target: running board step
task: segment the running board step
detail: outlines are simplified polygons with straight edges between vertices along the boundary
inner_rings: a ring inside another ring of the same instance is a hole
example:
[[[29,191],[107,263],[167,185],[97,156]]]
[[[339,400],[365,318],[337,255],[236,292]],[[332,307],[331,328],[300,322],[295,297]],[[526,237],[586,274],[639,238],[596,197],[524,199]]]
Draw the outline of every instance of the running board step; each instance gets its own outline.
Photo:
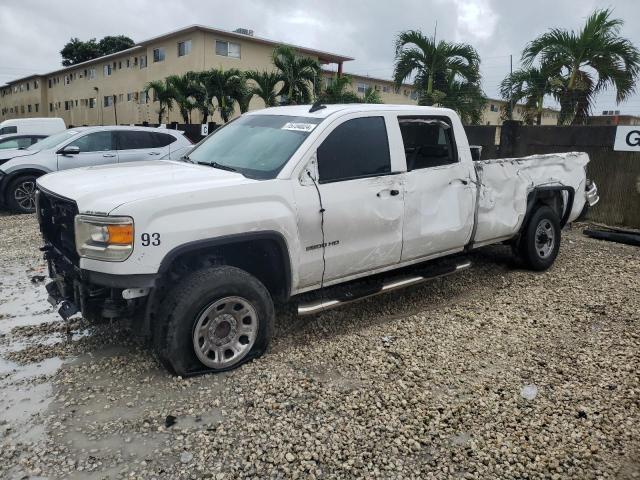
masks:
[[[380,282],[374,285],[353,285],[350,287],[341,289],[334,294],[318,299],[312,301],[302,302],[298,304],[298,315],[302,316],[315,314],[367,298],[403,288],[420,284],[432,280],[453,274],[471,267],[471,262],[467,260],[457,263],[450,263],[437,265],[420,270],[410,275],[395,277],[384,282]]]

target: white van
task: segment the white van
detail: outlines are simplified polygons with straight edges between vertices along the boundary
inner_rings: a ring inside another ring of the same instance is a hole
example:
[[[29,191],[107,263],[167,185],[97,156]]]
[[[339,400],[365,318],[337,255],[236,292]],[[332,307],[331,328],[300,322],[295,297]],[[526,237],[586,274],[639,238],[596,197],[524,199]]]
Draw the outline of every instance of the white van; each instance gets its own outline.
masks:
[[[0,123],[0,136],[8,134],[29,134],[44,135],[49,136],[64,131],[66,127],[64,120],[61,118],[23,118],[19,119],[9,119]]]

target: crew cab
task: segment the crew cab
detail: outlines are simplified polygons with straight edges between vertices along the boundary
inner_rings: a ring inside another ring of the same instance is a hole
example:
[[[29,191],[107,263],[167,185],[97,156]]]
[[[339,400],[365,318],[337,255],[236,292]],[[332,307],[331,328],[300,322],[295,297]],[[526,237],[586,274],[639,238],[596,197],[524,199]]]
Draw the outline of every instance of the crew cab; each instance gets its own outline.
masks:
[[[296,302],[299,314],[313,314],[348,302],[456,272],[469,266],[467,252],[492,243],[509,242],[525,264],[533,270],[549,269],[559,252],[561,226],[576,219],[586,205],[598,202],[596,186],[586,180],[587,154],[573,153],[474,162],[460,118],[452,110],[429,107],[382,105],[317,105],[278,107],[248,113],[222,127],[193,148],[181,161],[144,162],[87,168],[47,175],[38,179],[37,210],[52,282],[47,285],[51,301],[65,319],[80,311],[85,318],[131,318],[133,329],[150,339],[161,362],[179,376],[230,369],[262,354],[268,346],[275,302]]]

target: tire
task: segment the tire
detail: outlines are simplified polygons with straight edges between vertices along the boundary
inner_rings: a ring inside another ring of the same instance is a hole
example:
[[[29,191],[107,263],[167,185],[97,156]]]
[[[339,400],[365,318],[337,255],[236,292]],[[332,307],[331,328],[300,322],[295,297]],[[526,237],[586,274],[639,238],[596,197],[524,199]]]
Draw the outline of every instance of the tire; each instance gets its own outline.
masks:
[[[7,204],[11,210],[20,213],[35,213],[35,204],[36,176],[31,174],[26,175],[22,175],[11,181],[8,186],[6,196]]]
[[[516,250],[517,253],[523,262],[530,270],[541,271],[548,269],[554,262],[559,252],[561,236],[560,222],[557,215],[554,210],[546,206],[540,206],[535,211],[529,220],[523,232]]]
[[[196,271],[183,278],[178,285],[171,289],[160,306],[154,327],[153,338],[155,350],[162,364],[176,375],[187,376],[210,372],[220,372],[230,370],[262,355],[268,347],[274,316],[274,307],[270,294],[261,282],[243,270],[229,266],[217,266]]]

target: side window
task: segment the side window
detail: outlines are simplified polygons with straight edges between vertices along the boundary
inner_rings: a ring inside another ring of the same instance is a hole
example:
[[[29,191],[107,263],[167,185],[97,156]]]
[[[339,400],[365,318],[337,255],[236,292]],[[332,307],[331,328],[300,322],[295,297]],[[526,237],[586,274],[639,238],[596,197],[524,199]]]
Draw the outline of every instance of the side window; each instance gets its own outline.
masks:
[[[20,146],[19,143],[19,139],[12,138],[14,139],[9,139],[1,141],[0,142],[0,149],[4,149],[17,148]]]
[[[118,141],[118,150],[127,150],[148,149],[155,148],[155,141],[153,133],[144,131],[117,131]]]
[[[94,152],[114,150],[112,142],[112,132],[108,131],[102,131],[98,132],[94,132],[84,136],[69,144],[69,146],[75,146],[79,147],[81,153],[86,152]]]
[[[379,175],[392,172],[387,134],[384,117],[365,117],[346,121],[334,129],[318,148],[317,154],[320,183],[325,183]]]
[[[160,133],[152,133],[154,141],[154,146],[157,148],[161,148],[166,146],[178,140],[173,136],[168,134]]]
[[[442,120],[431,118],[418,118],[400,117],[399,122],[405,153],[408,171],[434,167],[457,163],[457,155],[450,125]]]
[[[17,126],[9,126],[1,128],[0,129],[0,135],[8,134],[17,133]]]

